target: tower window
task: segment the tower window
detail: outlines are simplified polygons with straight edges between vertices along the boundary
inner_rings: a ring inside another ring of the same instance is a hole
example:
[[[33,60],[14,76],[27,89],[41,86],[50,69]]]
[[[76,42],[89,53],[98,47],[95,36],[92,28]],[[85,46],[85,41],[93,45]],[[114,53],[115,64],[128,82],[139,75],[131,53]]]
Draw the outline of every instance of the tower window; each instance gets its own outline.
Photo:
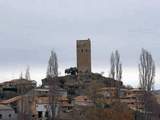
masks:
[[[11,115],[11,114],[8,115],[10,119]]]
[[[82,54],[83,53],[83,49],[81,49]]]

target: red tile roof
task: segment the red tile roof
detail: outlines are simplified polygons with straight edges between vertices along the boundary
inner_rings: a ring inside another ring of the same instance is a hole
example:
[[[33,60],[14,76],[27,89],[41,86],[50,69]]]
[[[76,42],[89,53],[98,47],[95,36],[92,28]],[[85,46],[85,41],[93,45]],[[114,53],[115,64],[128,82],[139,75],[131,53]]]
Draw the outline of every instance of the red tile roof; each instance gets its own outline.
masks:
[[[0,101],[0,104],[7,104],[12,103],[22,98],[22,96],[18,96],[11,98],[12,99],[4,100]]]

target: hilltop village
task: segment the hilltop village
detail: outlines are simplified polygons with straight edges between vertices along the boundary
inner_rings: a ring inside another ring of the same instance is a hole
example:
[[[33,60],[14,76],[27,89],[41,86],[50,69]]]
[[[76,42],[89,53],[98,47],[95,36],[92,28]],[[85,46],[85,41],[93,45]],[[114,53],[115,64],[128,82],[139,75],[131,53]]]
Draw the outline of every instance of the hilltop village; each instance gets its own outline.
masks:
[[[145,114],[149,115],[151,119],[145,119],[144,113],[145,103],[145,99],[144,95],[145,91],[139,88],[134,88],[124,85],[122,81],[117,80],[110,77],[105,77],[101,74],[92,72],[91,57],[91,43],[90,38],[86,40],[77,40],[76,47],[77,45],[77,66],[65,69],[66,76],[58,76],[58,72],[50,67],[48,68],[46,78],[42,78],[42,85],[38,87],[36,81],[32,80],[28,77],[24,78],[22,76],[18,79],[7,81],[0,84],[0,120],[159,120],[160,115],[160,111],[156,110],[157,111],[154,115],[149,112]],[[157,100],[153,98],[148,100],[150,104],[154,103],[154,106],[159,106]],[[52,61],[50,57],[49,64],[56,66],[58,63]],[[56,54],[52,51],[51,55],[52,57]]]

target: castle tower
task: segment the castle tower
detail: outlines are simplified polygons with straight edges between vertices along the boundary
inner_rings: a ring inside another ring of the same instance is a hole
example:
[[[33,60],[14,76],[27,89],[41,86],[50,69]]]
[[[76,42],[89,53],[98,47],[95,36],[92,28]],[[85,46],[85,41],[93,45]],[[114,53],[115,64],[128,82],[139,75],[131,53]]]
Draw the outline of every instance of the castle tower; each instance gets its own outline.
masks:
[[[91,72],[91,43],[90,39],[86,40],[77,40],[77,65],[78,73],[81,74],[90,74]]]

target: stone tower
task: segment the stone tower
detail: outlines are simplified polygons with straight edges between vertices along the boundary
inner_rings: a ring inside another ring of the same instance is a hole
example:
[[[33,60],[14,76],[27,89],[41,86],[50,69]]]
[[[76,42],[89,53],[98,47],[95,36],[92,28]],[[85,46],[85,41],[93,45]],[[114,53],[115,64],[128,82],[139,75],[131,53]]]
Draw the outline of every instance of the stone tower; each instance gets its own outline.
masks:
[[[78,73],[81,74],[90,74],[91,72],[91,43],[90,39],[86,40],[77,40],[77,65]]]

